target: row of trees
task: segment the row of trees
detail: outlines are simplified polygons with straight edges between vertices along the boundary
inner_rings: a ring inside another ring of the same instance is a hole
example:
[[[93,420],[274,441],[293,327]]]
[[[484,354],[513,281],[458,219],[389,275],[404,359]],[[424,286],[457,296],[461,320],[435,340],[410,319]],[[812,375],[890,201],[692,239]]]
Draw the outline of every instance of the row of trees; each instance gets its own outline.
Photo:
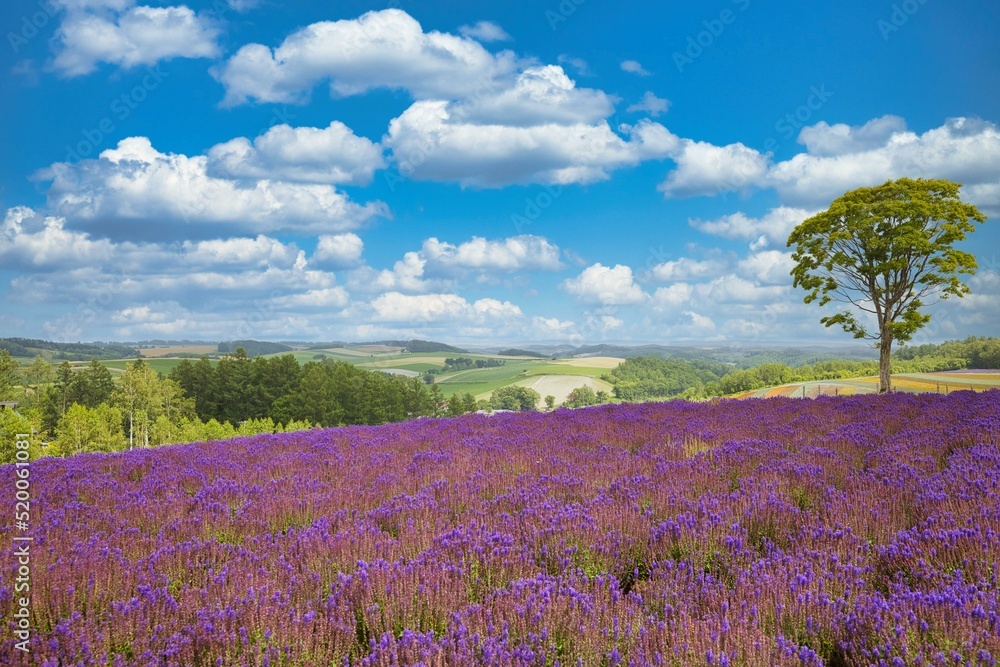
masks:
[[[438,386],[427,387],[422,381],[359,369],[347,363],[328,360],[300,365],[293,356],[251,359],[240,349],[214,365],[206,358],[182,361],[168,377],[156,372],[142,359],[128,364],[117,380],[108,368],[95,360],[80,370],[65,362],[54,369],[40,357],[23,369],[10,355],[0,350],[0,400],[18,398],[18,411],[0,412],[0,431],[8,433],[37,431],[36,443],[46,442],[48,446],[35,454],[69,455],[81,452],[107,452],[143,447],[343,424],[376,424],[425,416],[458,415],[481,408],[469,393],[445,400]],[[13,451],[0,453],[0,462],[13,461]]]

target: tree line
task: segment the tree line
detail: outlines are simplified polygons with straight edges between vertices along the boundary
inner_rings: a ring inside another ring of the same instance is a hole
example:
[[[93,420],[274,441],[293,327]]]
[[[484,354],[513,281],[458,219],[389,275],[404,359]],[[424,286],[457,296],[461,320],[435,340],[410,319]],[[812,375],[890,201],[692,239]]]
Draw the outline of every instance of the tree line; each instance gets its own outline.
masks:
[[[336,425],[378,424],[427,416],[459,415],[481,407],[470,394],[455,396],[446,401],[438,386],[427,386],[418,378],[408,378],[360,369],[345,362],[329,360],[300,364],[292,355],[250,358],[242,348],[213,364],[206,356],[196,361],[185,359],[166,376],[155,371],[142,358],[128,364],[117,380],[108,368],[95,359],[81,369],[64,362],[54,368],[39,356],[24,369],[5,351],[0,352],[0,400],[19,396],[18,412],[0,411],[0,431],[19,432],[37,431],[36,444],[49,443],[39,454],[66,456],[81,452],[109,452],[135,448]],[[0,453],[0,463],[12,461],[13,451]]]

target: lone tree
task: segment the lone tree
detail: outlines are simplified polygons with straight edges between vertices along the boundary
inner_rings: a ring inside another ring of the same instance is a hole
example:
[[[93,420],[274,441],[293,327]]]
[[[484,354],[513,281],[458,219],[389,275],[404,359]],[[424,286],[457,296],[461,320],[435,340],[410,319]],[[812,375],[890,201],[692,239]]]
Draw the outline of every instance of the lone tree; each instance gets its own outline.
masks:
[[[788,246],[794,246],[793,284],[806,289],[805,303],[817,302],[821,307],[831,302],[848,303],[864,313],[860,320],[848,309],[820,318],[825,326],[839,325],[856,338],[876,341],[880,352],[879,393],[891,391],[890,358],[893,341],[906,342],[931,319],[922,308],[952,296],[963,297],[970,289],[960,279],[959,274],[974,274],[978,266],[973,255],[953,247],[975,229],[973,221],[981,223],[987,218],[972,205],[961,202],[959,195],[961,185],[946,180],[900,179],[874,187],[854,189],[835,200],[828,210],[804,221],[789,235]]]

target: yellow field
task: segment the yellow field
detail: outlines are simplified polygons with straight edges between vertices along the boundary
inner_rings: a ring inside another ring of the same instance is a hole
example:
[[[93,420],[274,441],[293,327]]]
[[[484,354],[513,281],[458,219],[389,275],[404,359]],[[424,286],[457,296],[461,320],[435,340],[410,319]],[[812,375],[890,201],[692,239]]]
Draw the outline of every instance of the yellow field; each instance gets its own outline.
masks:
[[[585,376],[573,375],[540,375],[515,382],[514,385],[528,387],[538,392],[542,399],[539,403],[539,407],[544,407],[544,396],[551,395],[555,397],[557,405],[564,403],[572,391],[578,387],[589,386],[595,391],[604,391],[612,394],[613,386],[601,380]],[[488,398],[492,392],[488,392],[476,398]]]
[[[612,369],[624,362],[624,359],[612,357],[587,357],[583,358],[579,358],[556,360],[548,362],[557,365],[564,365],[576,367],[582,367]]]
[[[140,349],[140,353],[145,357],[150,358],[154,358],[186,353],[189,354],[205,355],[214,353],[218,351],[217,346],[211,345],[191,345],[189,346],[173,346],[157,347]]]

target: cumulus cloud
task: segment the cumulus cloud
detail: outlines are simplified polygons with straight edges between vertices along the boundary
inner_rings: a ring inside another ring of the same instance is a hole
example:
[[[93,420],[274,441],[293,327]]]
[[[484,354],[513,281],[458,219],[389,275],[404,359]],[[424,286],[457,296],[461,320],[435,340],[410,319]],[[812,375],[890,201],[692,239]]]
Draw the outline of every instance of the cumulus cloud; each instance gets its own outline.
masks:
[[[5,268],[31,272],[73,268],[104,264],[110,260],[115,249],[109,240],[93,240],[86,234],[65,229],[65,220],[61,218],[44,216],[27,207],[19,206],[7,210],[0,228],[0,262]]]
[[[647,121],[623,129],[628,133],[629,141],[614,133],[606,121],[589,124],[560,125],[552,123],[527,127],[470,124],[453,117],[451,105],[446,102],[417,102],[391,123],[385,143],[391,148],[401,173],[416,180],[452,181],[479,187],[497,187],[520,183],[568,184],[573,183],[590,183],[607,179],[611,170],[671,154],[679,140],[661,125]]]
[[[784,246],[791,231],[800,223],[816,212],[811,210],[781,206],[770,210],[764,215],[758,218],[753,218],[741,212],[724,216],[716,220],[706,221],[695,219],[688,221],[691,226],[705,233],[732,239],[755,241],[763,237],[766,242],[774,243]]]
[[[635,281],[632,270],[629,266],[619,264],[609,268],[598,262],[582,271],[577,277],[565,280],[561,284],[561,288],[582,302],[608,306],[634,304],[644,301],[648,297]]]
[[[891,117],[876,120],[859,128],[838,129],[828,128],[803,128],[803,141],[820,154],[804,153],[773,166],[766,183],[775,188],[784,201],[792,203],[828,204],[831,200],[856,187],[877,185],[888,180],[903,177],[947,178],[967,185],[963,193],[969,201],[990,211],[1000,210],[1000,143],[1000,131],[994,123],[970,118],[954,118],[939,127],[920,134],[904,131],[897,119]],[[834,148],[845,152],[829,154]]]
[[[670,103],[667,99],[657,97],[652,91],[646,91],[640,101],[627,107],[626,111],[630,113],[639,112],[645,112],[650,114],[651,116],[656,117],[665,112],[669,109]]]
[[[620,66],[623,71],[641,76],[649,76],[652,74],[644,68],[638,61],[632,60],[626,60],[621,62]]]
[[[506,272],[531,270],[550,271],[557,271],[563,268],[560,258],[560,248],[543,237],[528,235],[520,235],[497,240],[490,240],[475,236],[469,241],[456,245],[431,238],[423,242],[421,254],[432,263],[447,267]]]
[[[434,294],[408,295],[396,292],[390,292],[381,295],[372,301],[371,306],[378,321],[405,322],[445,322],[462,321],[466,323],[497,321],[524,317],[522,312],[517,305],[490,298],[481,299],[471,303],[459,295],[450,293]]]
[[[286,124],[274,126],[252,142],[243,136],[215,146],[208,151],[208,174],[215,177],[248,180],[268,179],[297,182],[366,185],[372,180],[373,172],[385,166],[381,147],[366,138],[355,135],[352,130],[339,121],[334,121],[326,128],[301,127],[293,128]]]
[[[310,260],[318,265],[339,268],[352,266],[360,263],[364,246],[362,239],[355,233],[345,233],[336,235],[322,235],[318,238],[316,251]]]
[[[798,142],[806,146],[808,153],[819,156],[831,156],[862,152],[879,148],[885,145],[892,136],[906,131],[906,124],[903,118],[891,114],[872,120],[861,126],[855,127],[841,123],[831,125],[823,121],[811,126],[804,127],[800,132]]]
[[[226,89],[225,105],[233,105],[252,100],[263,102],[300,102],[307,99],[313,87],[321,81],[328,81],[333,95],[353,95],[380,88],[405,90],[418,99],[453,99],[470,95],[514,70],[514,57],[507,52],[494,56],[473,39],[435,31],[424,32],[419,23],[405,12],[397,9],[368,12],[357,19],[313,23],[293,33],[274,49],[261,44],[245,45],[213,73]]]
[[[492,21],[480,21],[473,25],[464,25],[459,28],[459,33],[465,37],[477,40],[481,42],[507,41],[513,38],[497,24]]]
[[[740,143],[718,146],[709,143],[684,140],[679,154],[674,158],[677,166],[657,188],[667,197],[689,197],[705,195],[716,195],[728,190],[740,190],[760,183],[768,173],[769,157]]]
[[[612,114],[614,109],[614,100],[600,90],[577,87],[575,82],[567,75],[561,66],[548,65],[528,68],[516,76],[508,86],[484,90],[471,97],[449,105],[449,116],[457,122],[467,125],[498,125],[516,127],[527,127],[556,124],[561,125],[593,124]]]
[[[650,275],[653,279],[666,282],[694,280],[716,276],[725,269],[725,264],[717,260],[699,260],[685,257],[677,260],[672,260],[655,265],[650,271]]]
[[[39,173],[38,178],[53,181],[47,195],[52,210],[78,223],[99,227],[112,223],[187,224],[195,235],[201,225],[211,229],[220,226],[255,232],[282,230],[311,231],[335,231],[357,228],[376,216],[388,214],[385,205],[380,202],[358,205],[329,185],[288,183],[279,181],[261,180],[246,186],[229,179],[216,178],[207,174],[208,157],[161,153],[154,148],[147,137],[133,137],[121,140],[116,148],[103,151],[97,160],[85,160],[77,164],[57,163]]]
[[[889,180],[904,177],[944,178],[965,184],[964,197],[991,215],[1000,210],[1000,131],[994,123],[972,118],[952,118],[940,127],[918,134],[906,130],[904,122],[896,116],[884,116],[860,126],[832,125],[823,122],[802,129],[798,139],[808,150],[775,164],[769,156],[739,143],[722,146],[684,140],[675,168],[658,188],[668,197],[707,195],[750,188],[774,188],[785,206],[816,208],[824,206],[845,192],[863,186],[874,186]]]
[[[152,65],[164,60],[176,57],[195,58],[215,58],[220,52],[217,40],[221,30],[215,22],[183,5],[166,7],[133,6],[134,1],[95,3],[77,2],[63,3],[68,11],[54,37],[56,53],[51,63],[52,68],[65,76],[76,76],[90,73],[102,62],[130,68],[142,65]]]
[[[792,283],[790,273],[795,265],[791,253],[775,250],[764,250],[752,254],[741,260],[738,265],[739,271],[745,278],[772,285],[787,285]]]

